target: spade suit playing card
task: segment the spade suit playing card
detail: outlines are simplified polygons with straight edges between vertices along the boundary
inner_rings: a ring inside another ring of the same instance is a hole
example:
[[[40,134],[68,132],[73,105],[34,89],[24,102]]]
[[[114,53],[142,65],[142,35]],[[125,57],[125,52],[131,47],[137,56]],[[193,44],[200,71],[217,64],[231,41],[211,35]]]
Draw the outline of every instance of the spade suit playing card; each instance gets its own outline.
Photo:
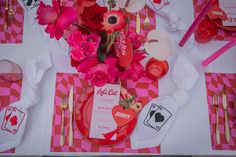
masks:
[[[148,112],[148,114],[147,114],[143,123],[148,126],[151,127],[151,125],[146,122],[154,115],[154,114],[158,108],[158,105],[157,105],[153,103],[152,105],[151,103],[151,106]]]
[[[4,130],[8,131],[7,127],[6,129],[5,126],[7,123],[10,117],[12,112],[13,112],[13,107],[8,106],[6,109],[5,113],[1,127],[2,130]]]
[[[150,117],[147,121],[147,125],[148,123],[150,127],[151,126],[154,129],[158,131],[162,128],[162,127],[172,115],[168,110],[161,106],[158,106],[156,111],[154,112],[156,113],[152,113],[151,119]]]
[[[15,107],[16,108],[13,108],[11,113],[9,117],[8,116],[8,121],[6,122],[4,126],[7,130],[8,131],[14,134],[16,134],[24,118],[25,114],[25,113],[19,110]]]

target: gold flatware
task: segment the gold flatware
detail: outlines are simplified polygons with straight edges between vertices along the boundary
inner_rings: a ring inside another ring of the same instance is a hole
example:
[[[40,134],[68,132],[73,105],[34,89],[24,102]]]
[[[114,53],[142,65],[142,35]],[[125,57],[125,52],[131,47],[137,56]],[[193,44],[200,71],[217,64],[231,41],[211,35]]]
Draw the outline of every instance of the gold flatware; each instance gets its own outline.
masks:
[[[70,116],[69,131],[69,146],[72,146],[73,142],[73,120],[72,122],[73,115],[72,117],[73,113],[73,101],[74,103],[73,99],[74,91],[73,90],[73,86],[72,86],[69,93],[69,99],[68,103],[69,107]]]
[[[8,18],[8,24],[11,25],[13,23],[14,19],[14,13],[15,15],[12,5],[12,1],[14,0],[9,0],[9,5]]]
[[[61,122],[61,128],[60,143],[62,147],[64,144],[64,114],[65,110],[67,107],[67,98],[64,94],[61,98],[60,102],[60,106],[62,111]]]
[[[213,106],[216,112],[216,140],[217,144],[220,144],[220,139],[219,124],[219,118],[218,114],[219,104],[219,98],[218,94],[214,94],[213,97]]]
[[[225,85],[224,85],[222,93],[222,105],[224,110],[225,122],[225,137],[228,144],[230,140],[230,132],[228,118],[228,105],[227,96],[226,89]]]
[[[147,4],[145,8],[146,12],[146,16],[144,20],[144,26],[146,30],[149,30],[150,28],[150,21],[148,13],[148,9]]]
[[[4,32],[6,32],[8,27],[8,8],[9,10],[8,5],[8,0],[5,0],[5,13],[4,26]]]
[[[234,103],[234,116],[236,116],[236,98],[235,96]]]
[[[141,23],[140,22],[140,16],[138,11],[136,14],[136,33],[139,34],[140,32]]]

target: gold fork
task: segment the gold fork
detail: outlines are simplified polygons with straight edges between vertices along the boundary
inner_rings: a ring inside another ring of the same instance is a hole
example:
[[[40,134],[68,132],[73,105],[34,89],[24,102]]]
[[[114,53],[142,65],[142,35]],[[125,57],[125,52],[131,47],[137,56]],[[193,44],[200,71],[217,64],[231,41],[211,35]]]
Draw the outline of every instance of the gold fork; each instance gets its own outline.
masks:
[[[145,8],[146,12],[146,16],[144,20],[144,25],[145,29],[149,30],[150,26],[150,21],[148,13],[148,9],[147,4]]]
[[[213,106],[216,112],[216,140],[217,144],[220,144],[220,139],[219,124],[219,118],[218,114],[219,102],[219,98],[218,94],[214,94],[213,97]]]
[[[14,13],[15,15],[12,5],[12,1],[14,0],[9,0],[9,5],[8,18],[9,25],[11,25],[14,20]]]
[[[64,144],[64,114],[65,110],[67,107],[67,97],[64,95],[63,95],[60,100],[60,106],[62,111],[61,122],[61,128],[60,143],[62,147]]]

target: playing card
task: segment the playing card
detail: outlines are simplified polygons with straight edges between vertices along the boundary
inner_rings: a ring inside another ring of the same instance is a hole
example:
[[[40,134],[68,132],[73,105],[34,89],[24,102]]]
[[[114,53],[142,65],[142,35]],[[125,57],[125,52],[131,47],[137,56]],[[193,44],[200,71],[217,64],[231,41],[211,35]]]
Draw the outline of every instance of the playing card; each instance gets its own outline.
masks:
[[[30,10],[36,7],[38,7],[40,0],[21,0],[24,4],[25,8],[28,10]]]
[[[143,122],[144,124],[150,127],[152,126],[147,123],[147,122],[154,114],[158,108],[158,105],[157,105],[153,103],[152,105],[151,103],[151,106]]]
[[[162,127],[172,115],[171,112],[168,111],[168,110],[161,106],[157,106],[157,110],[155,112],[147,122],[147,124],[148,124],[154,129],[158,131],[162,128]]]
[[[5,113],[1,127],[2,130],[4,130],[8,131],[7,127],[6,129],[5,126],[9,119],[13,111],[13,107],[8,106],[6,109]]]
[[[13,107],[13,110],[6,124],[5,123],[5,128],[9,130],[8,131],[14,134],[16,134],[24,118],[25,114],[25,113],[19,110],[15,107],[14,109]]]

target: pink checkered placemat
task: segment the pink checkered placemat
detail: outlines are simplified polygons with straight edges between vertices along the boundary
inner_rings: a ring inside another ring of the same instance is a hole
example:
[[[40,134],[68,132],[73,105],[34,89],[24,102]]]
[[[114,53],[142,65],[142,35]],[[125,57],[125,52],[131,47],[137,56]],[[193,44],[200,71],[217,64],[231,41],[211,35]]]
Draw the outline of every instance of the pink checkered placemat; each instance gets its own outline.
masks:
[[[63,94],[68,93],[71,86],[73,85],[75,90],[74,89],[75,100],[79,98],[80,93],[84,91],[90,85],[88,81],[84,80],[84,76],[80,74],[57,73],[56,77],[56,81],[53,118],[52,126],[51,145],[51,149],[50,147],[51,152],[111,152],[118,153],[116,152],[125,153],[151,153],[156,154],[160,153],[160,146],[152,148],[135,150],[131,149],[130,139],[129,138],[123,142],[117,145],[110,147],[100,146],[94,145],[86,140],[81,134],[77,128],[78,127],[74,127],[74,146],[68,146],[69,124],[69,112],[67,109],[65,112],[65,145],[60,147],[60,133],[61,119],[60,96]],[[128,80],[122,84],[126,87],[132,94],[136,93],[140,100],[145,103],[158,96],[158,85],[157,81],[152,81],[146,78],[147,77],[143,77],[136,83]],[[76,126],[75,122],[72,123]]]
[[[233,106],[234,100],[236,97],[236,74],[213,73],[206,73],[205,76],[207,92],[208,105],[209,117],[210,129],[211,137],[212,149],[215,150],[236,150],[236,120],[236,111],[235,111]],[[213,105],[213,95],[217,93],[219,93],[223,91],[223,85],[227,86],[226,87],[228,102],[228,116],[230,132],[231,136],[230,141],[231,142],[227,143],[225,138],[224,119],[224,111],[222,105],[222,100],[220,100],[220,103],[218,111],[219,117],[219,121],[220,139],[221,143],[219,144],[216,143],[216,113],[215,108],[211,105]]]
[[[22,80],[19,81],[11,83],[3,81],[0,81],[0,111],[5,107],[14,102],[19,100],[20,99],[22,83]],[[15,153],[15,148],[11,149],[0,153]]]
[[[24,11],[20,4],[19,4],[17,0],[12,0],[13,8],[14,14],[15,12],[15,17],[13,22],[12,24],[8,26],[8,28],[6,32],[4,32],[4,28],[5,12],[5,0],[0,0],[0,43],[22,43],[23,35],[24,14]]]
[[[141,27],[139,36],[141,41],[144,42],[146,39],[147,34],[152,30],[156,28],[156,13],[147,6],[148,10],[148,15],[150,22],[150,29],[145,29],[144,24],[144,20],[146,17],[146,6],[140,11],[139,11]],[[126,12],[126,16],[129,17],[129,32],[136,32],[136,14],[133,14]]]
[[[236,37],[236,31],[227,31],[220,28],[219,29],[219,30],[216,36],[213,40],[231,40]],[[194,15],[195,17],[199,14],[201,10],[204,5],[205,3],[206,5],[207,0],[193,0]]]

